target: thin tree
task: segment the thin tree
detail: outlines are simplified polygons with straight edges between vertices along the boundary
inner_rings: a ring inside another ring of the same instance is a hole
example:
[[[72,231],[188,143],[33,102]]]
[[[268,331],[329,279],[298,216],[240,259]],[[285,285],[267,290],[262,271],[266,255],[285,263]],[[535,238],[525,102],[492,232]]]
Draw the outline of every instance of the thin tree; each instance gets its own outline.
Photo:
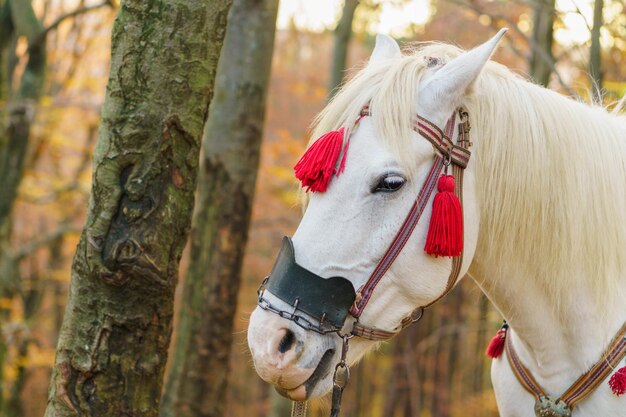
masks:
[[[4,231],[8,228],[7,224],[23,172],[25,157],[37,103],[44,90],[47,63],[46,44],[47,35],[54,30],[65,20],[111,4],[110,0],[106,0],[93,6],[79,8],[58,18],[49,27],[44,27],[37,17],[29,0],[0,0],[0,231]],[[18,81],[14,82],[15,65],[18,58],[15,53],[17,37],[24,36],[28,43],[26,53],[26,64]],[[11,84],[18,84],[15,89],[11,88]]]
[[[533,7],[534,11],[533,18],[533,29],[531,45],[532,45],[529,63],[529,72],[532,79],[536,82],[547,87],[553,68],[554,57],[552,52],[554,19],[556,15],[555,6],[555,0],[537,0]]]
[[[231,11],[223,53],[220,59],[216,84],[216,92],[205,129],[197,202],[191,238],[191,262],[186,276],[171,372],[166,385],[161,416],[181,417],[202,416],[221,416],[224,412],[229,360],[243,255],[247,239],[264,121],[266,94],[269,80],[278,0],[235,0]]]
[[[361,0],[345,0],[342,14],[334,32],[334,48],[329,90],[328,89],[330,98],[341,84],[343,80],[347,61],[348,45],[353,32],[352,28],[355,11]]]
[[[0,298],[10,299],[17,290],[18,284],[15,264],[9,255],[10,217],[20,181],[22,177],[30,130],[37,102],[42,92],[46,67],[46,42],[36,41],[44,29],[37,18],[29,1],[5,0],[0,11],[0,58],[0,141]],[[15,52],[15,43],[18,36],[24,36],[29,43],[28,52],[28,59],[16,91],[11,88],[14,76],[13,71],[16,59]],[[0,345],[0,364],[2,364],[2,349]],[[0,368],[0,386],[2,386],[2,372]]]
[[[173,299],[181,254],[190,227],[202,132],[213,90],[217,64],[224,37],[230,1],[156,0],[148,2],[128,0],[122,3],[113,28],[111,68],[94,159],[93,187],[85,226],[73,261],[69,297],[58,344],[46,412],[46,417],[85,416],[117,416],[158,417],[163,374],[172,327]]]
[[[594,5],[593,25],[591,31],[591,41],[589,65],[589,72],[591,77],[593,97],[595,102],[600,103],[602,102],[602,96],[603,80],[601,68],[601,56],[600,31],[603,24],[603,12],[604,0],[595,0]]]
[[[9,414],[7,407],[16,408],[4,399],[5,387],[4,368],[7,345],[1,328],[9,319],[11,300],[20,292],[20,281],[18,265],[19,255],[14,254],[10,242],[12,232],[11,221],[12,210],[23,174],[30,138],[38,101],[44,91],[47,66],[47,50],[46,45],[47,35],[65,20],[96,9],[109,5],[109,0],[89,7],[80,7],[68,14],[59,16],[51,26],[44,27],[35,14],[30,0],[0,0],[0,299],[5,301],[0,308],[0,415]],[[18,37],[24,37],[28,43],[24,59],[26,63],[21,73],[15,71],[17,62],[16,47]]]

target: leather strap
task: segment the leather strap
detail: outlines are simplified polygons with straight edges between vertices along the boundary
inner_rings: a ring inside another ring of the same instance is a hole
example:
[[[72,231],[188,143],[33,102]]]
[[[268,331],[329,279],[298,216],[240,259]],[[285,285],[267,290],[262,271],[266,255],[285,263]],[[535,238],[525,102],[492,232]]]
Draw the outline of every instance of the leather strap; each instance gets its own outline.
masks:
[[[590,369],[576,380],[559,398],[568,405],[570,409],[583,400],[596,389],[599,384],[608,377],[616,366],[626,357],[626,323],[624,323],[599,361]],[[523,365],[514,349],[510,335],[507,334],[505,346],[508,360],[513,371],[519,382],[524,388],[538,399],[546,394],[539,384],[535,380],[527,368]]]
[[[351,315],[357,318],[361,315],[369,300],[376,286],[400,253],[414,230],[435,188],[444,163],[443,159],[440,155],[436,155],[431,168],[425,182],[408,214],[403,223],[386,252],[380,260],[365,284],[357,293],[357,297],[350,311]]]
[[[473,145],[469,141],[469,123],[463,124],[465,131],[459,131],[459,137],[463,136],[468,142],[457,140],[456,145],[451,138],[453,134],[453,129],[444,131],[433,123],[421,116],[415,115],[412,121],[413,129],[425,138],[436,148],[439,154],[449,156],[453,164],[466,169],[471,155],[469,148]],[[369,106],[367,105],[361,110],[360,117],[369,116],[370,112]],[[467,112],[463,109],[459,110],[464,114],[460,115],[463,119],[467,119]]]
[[[292,405],[291,417],[306,417],[307,411],[307,402],[305,401],[294,401],[293,400]]]
[[[342,328],[346,319],[350,306],[354,303],[355,295],[353,284],[348,280],[342,277],[331,277],[322,279],[317,275],[296,263],[293,243],[289,237],[283,237],[282,246],[266,284],[262,287],[294,308],[289,317],[308,330],[315,330],[319,332],[335,331]],[[308,321],[303,317],[296,314],[300,311],[315,319],[319,323],[318,329],[307,325]],[[267,304],[263,303],[262,293],[259,300],[259,304],[263,309]],[[306,297],[301,296],[306,293]]]
[[[445,133],[435,125],[420,116],[415,116],[414,129],[423,136],[427,138],[439,152],[435,157],[431,169],[423,186],[415,202],[392,243],[377,265],[366,283],[357,293],[357,298],[349,313],[357,319],[361,315],[376,286],[403,248],[415,227],[436,185],[446,158],[447,162],[452,164],[455,178],[455,194],[459,197],[462,207],[463,173],[469,160],[471,143],[469,139],[470,126],[467,112],[462,108],[458,110],[461,120],[458,126],[458,136],[457,145],[452,144],[449,138],[453,135],[457,112],[456,110],[445,125]],[[409,325],[420,319],[424,309],[434,304],[450,292],[458,280],[463,258],[463,253],[457,257],[453,257],[452,264],[452,269],[447,282],[446,287],[440,296],[426,305],[417,308],[408,316],[403,319],[399,329],[390,331],[364,326],[356,322],[353,327],[352,334],[372,340],[387,340]],[[370,115],[367,105],[362,111],[360,117]]]

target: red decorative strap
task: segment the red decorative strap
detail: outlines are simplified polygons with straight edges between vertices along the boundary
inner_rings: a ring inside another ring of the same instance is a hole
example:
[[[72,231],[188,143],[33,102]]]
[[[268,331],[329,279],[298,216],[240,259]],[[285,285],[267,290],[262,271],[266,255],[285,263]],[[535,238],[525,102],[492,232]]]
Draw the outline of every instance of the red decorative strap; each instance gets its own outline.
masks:
[[[626,322],[624,324],[612,341],[607,350],[602,356],[600,360],[588,371],[577,379],[560,397],[571,409],[594,391],[601,382],[605,380],[614,369],[626,356]],[[513,347],[510,335],[506,340],[506,347],[507,357],[515,375],[524,388],[532,394],[538,399],[546,394],[529,372],[527,368],[522,364]],[[626,393],[626,367],[619,369],[611,378],[609,384],[615,394],[620,395]]]
[[[384,275],[395,260],[408,240],[416,226],[431,195],[435,187],[439,173],[443,166],[443,158],[437,154],[423,186],[418,195],[416,200],[391,244],[377,265],[366,283],[357,294],[357,299],[349,313],[356,318],[361,315],[371,296],[377,284]]]
[[[413,129],[430,142],[437,150],[442,155],[449,156],[452,164],[465,169],[468,165],[471,154],[470,148],[472,144],[469,140],[469,132],[470,126],[467,120],[467,113],[462,108],[460,111],[464,120],[459,126],[461,130],[458,133],[458,139],[456,145],[451,138],[455,122],[455,118],[451,117],[448,121],[445,128],[445,133],[438,126],[421,116],[415,115],[412,120]],[[362,117],[370,115],[369,105],[365,105],[359,114]],[[454,116],[457,116],[455,111]]]
[[[356,318],[360,316],[372,295],[376,286],[400,253],[416,226],[433,191],[444,164],[444,157],[438,153],[434,159],[433,164],[416,200],[400,229],[389,247],[362,288],[357,293],[357,298],[349,313]],[[450,142],[449,137],[453,135],[456,121],[456,110],[446,124],[445,133],[431,123],[425,120],[431,128],[424,132],[418,124],[413,126],[423,136],[429,135],[432,145]],[[453,258],[452,270],[447,283],[446,288],[442,294],[426,306],[420,307],[416,310],[421,310],[435,303],[449,292],[457,281],[462,263],[462,252]],[[460,149],[463,149],[463,154],[469,158],[470,151],[462,147],[470,145],[468,140],[469,126],[465,110],[460,110],[463,119],[459,126],[459,137]],[[454,191],[457,196],[462,196],[462,176],[463,168],[468,165],[465,158],[462,163],[457,165],[453,156],[446,154],[446,159],[452,161],[454,173],[458,180],[454,187]],[[369,115],[369,108],[365,106],[361,113],[361,117]],[[444,149],[453,149],[456,145],[450,147]],[[365,330],[356,330],[362,334]],[[389,334],[395,334],[395,332],[385,332]],[[437,145],[436,149],[443,149]]]
[[[356,336],[370,340],[377,341],[387,340],[391,338],[397,334],[396,330],[392,332],[374,328],[362,326],[357,323],[355,323],[351,332],[352,335]]]
[[[459,131],[459,139],[455,145],[451,139],[452,133],[445,133],[433,123],[416,114],[413,121],[414,129],[420,133],[425,138],[431,142],[442,155],[449,155],[452,163],[462,168],[466,168],[471,155],[469,148],[471,146],[471,142],[462,139],[469,133],[469,130]],[[469,129],[469,124],[464,123],[461,129]],[[448,130],[446,125],[446,131]]]
[[[512,343],[512,339],[509,334],[505,339],[506,343],[505,344],[507,357],[512,368],[517,378],[524,388],[537,398],[545,395],[543,390],[528,371],[523,365],[513,348]]]
[[[562,400],[569,404],[571,408],[582,400],[588,395],[595,390],[597,386],[609,376],[618,365],[626,356],[626,322],[611,343],[599,362],[598,362],[588,371],[577,380],[562,396]],[[608,384],[611,385],[611,380],[616,381],[612,377]],[[618,375],[615,379],[619,379]]]

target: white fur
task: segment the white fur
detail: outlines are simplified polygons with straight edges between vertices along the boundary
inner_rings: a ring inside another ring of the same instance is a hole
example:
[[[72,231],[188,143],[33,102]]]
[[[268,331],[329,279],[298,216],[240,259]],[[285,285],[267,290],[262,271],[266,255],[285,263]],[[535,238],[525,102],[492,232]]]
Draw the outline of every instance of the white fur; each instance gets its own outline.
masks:
[[[396,41],[392,38],[386,35],[382,34],[378,34],[376,37],[375,47],[370,58],[370,64],[375,64],[378,62],[382,61],[401,57],[401,51]]]
[[[466,54],[449,45],[427,44],[407,55],[399,55],[389,38],[379,38],[370,63],[340,91],[318,117],[313,137],[341,126],[350,129],[363,104],[370,102],[372,112],[352,134],[345,172],[332,181],[327,193],[312,193],[307,210],[293,239],[298,263],[322,276],[343,275],[357,287],[363,284],[393,238],[423,182],[433,154],[432,147],[411,129],[410,119],[417,112],[441,126],[459,103],[468,109],[472,126],[473,155],[464,177],[465,256],[462,273],[469,272],[515,330],[510,331],[520,358],[547,393],[558,396],[599,358],[611,338],[626,319],[626,222],[622,221],[626,208],[626,120],[597,107],[592,108],[527,82],[500,65],[487,61],[503,32]],[[363,324],[388,329],[394,328],[408,311],[437,297],[443,289],[450,270],[450,260],[426,256],[423,251],[430,206],[403,251],[382,280],[360,320]],[[494,361],[492,377],[502,417],[533,417],[533,399],[516,381],[505,357]],[[626,397],[616,398],[605,384],[575,409],[574,417],[611,416],[626,417]],[[371,194],[370,187],[387,171],[394,171],[409,179],[402,189],[392,194]],[[302,343],[307,363],[318,361],[333,340],[308,333]],[[249,326],[254,335],[273,333],[263,313],[255,312]],[[351,341],[350,359],[353,363],[376,344],[356,338]],[[257,368],[266,360],[256,339],[249,342]],[[317,396],[331,389],[330,375],[308,395]],[[429,66],[431,56],[446,64]],[[334,337],[336,361],[339,353],[339,338]],[[295,360],[290,366],[302,366]]]

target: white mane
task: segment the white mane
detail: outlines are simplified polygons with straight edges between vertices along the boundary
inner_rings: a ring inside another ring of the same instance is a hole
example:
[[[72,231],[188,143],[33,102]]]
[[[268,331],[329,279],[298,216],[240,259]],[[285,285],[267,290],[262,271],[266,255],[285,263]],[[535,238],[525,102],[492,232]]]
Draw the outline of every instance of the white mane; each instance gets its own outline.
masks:
[[[625,279],[626,257],[626,119],[610,114],[602,107],[591,107],[525,81],[501,65],[490,61],[476,82],[472,93],[463,103],[470,113],[481,224],[477,256],[489,257],[481,261],[501,265],[513,260],[518,264],[533,265],[533,274],[527,279],[539,280],[554,303],[559,306],[568,287],[581,285],[593,291],[599,301],[610,295],[614,299],[618,281]],[[412,173],[408,142],[415,139],[411,129],[411,116],[419,112],[415,100],[420,80],[427,66],[427,57],[437,57],[446,62],[460,54],[460,50],[449,45],[424,44],[402,57],[366,67],[343,87],[315,121],[314,139],[324,132],[343,126],[349,129],[363,105],[370,102],[374,124],[381,139],[408,170]]]

